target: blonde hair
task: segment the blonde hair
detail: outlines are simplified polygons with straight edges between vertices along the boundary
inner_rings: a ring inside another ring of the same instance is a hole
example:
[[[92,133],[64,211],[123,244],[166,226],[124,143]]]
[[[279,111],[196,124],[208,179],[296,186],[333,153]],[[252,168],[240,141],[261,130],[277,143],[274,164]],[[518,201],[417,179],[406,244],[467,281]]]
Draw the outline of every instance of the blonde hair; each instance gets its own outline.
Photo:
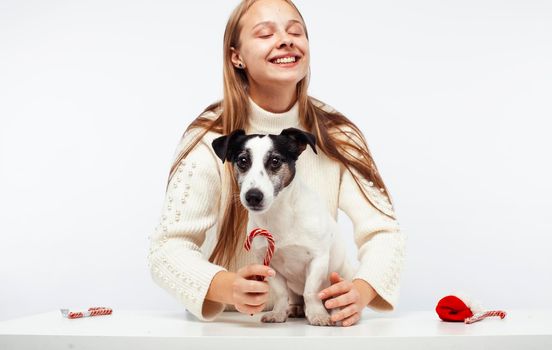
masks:
[[[305,129],[316,136],[318,148],[330,158],[343,164],[353,175],[355,181],[368,201],[373,204],[360,182],[359,177],[351,168],[385,192],[391,203],[391,198],[373,160],[362,132],[347,118],[339,112],[325,110],[322,102],[308,95],[307,91],[310,75],[310,66],[307,75],[297,85],[297,91],[299,110],[299,118]],[[224,35],[223,50],[223,99],[208,106],[186,129],[183,136],[189,131],[196,128],[201,130],[177,156],[171,168],[167,184],[170,182],[180,163],[208,131],[212,131],[224,135],[228,134],[237,129],[247,129],[249,112],[248,87],[248,80],[244,70],[235,68],[231,60],[231,47],[240,48],[239,38],[241,29],[240,20],[256,0],[243,0],[233,11],[227,23]],[[218,225],[216,245],[209,259],[210,262],[229,267],[240,240],[244,237],[249,213],[239,202],[233,199],[240,191],[230,162],[225,162],[225,172],[231,180],[230,192],[227,203],[220,203],[224,210],[222,222]],[[219,115],[214,119],[203,116],[208,110]],[[282,0],[294,7],[303,21],[302,15],[291,0]],[[380,211],[385,215],[394,218],[374,205]],[[350,128],[353,132],[345,132],[345,128]],[[308,40],[308,33],[305,27],[305,33]]]

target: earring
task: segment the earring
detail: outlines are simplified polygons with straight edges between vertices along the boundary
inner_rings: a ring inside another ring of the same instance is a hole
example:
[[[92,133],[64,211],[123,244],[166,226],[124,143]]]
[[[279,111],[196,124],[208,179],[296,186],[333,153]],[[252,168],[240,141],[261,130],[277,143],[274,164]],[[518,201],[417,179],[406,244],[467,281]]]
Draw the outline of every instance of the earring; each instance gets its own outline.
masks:
[[[239,68],[243,68],[243,67],[242,63],[240,63],[238,64]]]

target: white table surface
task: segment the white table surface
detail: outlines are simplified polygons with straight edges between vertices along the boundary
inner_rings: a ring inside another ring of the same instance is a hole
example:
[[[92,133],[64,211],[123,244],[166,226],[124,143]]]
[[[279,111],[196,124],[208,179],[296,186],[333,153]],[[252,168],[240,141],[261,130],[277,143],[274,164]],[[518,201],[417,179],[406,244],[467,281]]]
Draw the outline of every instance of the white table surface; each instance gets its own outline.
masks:
[[[552,349],[552,330],[551,311],[521,310],[509,310],[506,319],[494,317],[472,324],[442,322],[434,311],[391,313],[379,313],[366,309],[361,321],[352,327],[319,327],[307,325],[306,319],[288,319],[287,323],[269,324],[259,322],[262,314],[251,316],[235,312],[225,312],[214,322],[201,322],[188,312],[137,311],[114,310],[112,315],[72,319],[63,318],[60,311],[56,311],[0,322],[0,350],[21,349],[188,349],[296,349],[311,346],[315,349],[355,349],[362,345],[364,349],[444,349],[451,348],[490,349]]]

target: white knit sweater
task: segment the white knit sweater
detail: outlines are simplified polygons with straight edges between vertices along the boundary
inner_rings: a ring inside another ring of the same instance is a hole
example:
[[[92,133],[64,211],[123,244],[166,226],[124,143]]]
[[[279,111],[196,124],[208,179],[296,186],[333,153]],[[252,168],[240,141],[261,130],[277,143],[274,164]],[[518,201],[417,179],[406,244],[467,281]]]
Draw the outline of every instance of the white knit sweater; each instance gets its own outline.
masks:
[[[226,305],[204,299],[213,278],[220,271],[236,271],[243,266],[250,264],[263,264],[256,260],[252,252],[247,252],[239,245],[231,265],[225,268],[211,263],[207,260],[214,247],[217,227],[222,218],[229,180],[225,175],[223,165],[212,149],[211,143],[219,134],[209,131],[180,164],[167,189],[158,226],[150,237],[151,243],[148,259],[153,280],[182,303],[186,309],[202,321],[211,321],[224,311],[236,310],[233,305]],[[337,162],[331,160],[322,152],[315,153],[308,147],[300,156],[296,164],[296,175],[317,192],[327,203],[333,217],[337,220],[337,208],[341,209],[352,220],[354,240],[357,246],[359,267],[353,278],[366,280],[379,295],[367,306],[379,311],[389,311],[395,308],[399,294],[399,281],[404,259],[405,237],[397,222],[377,210],[375,205],[385,212],[395,215],[385,195],[370,182],[365,179],[362,183],[374,205],[367,201],[349,171]],[[297,103],[285,113],[271,113],[261,108],[250,98],[251,111],[249,116],[250,126],[245,132],[279,134],[284,128],[295,127],[305,130],[300,124]],[[174,159],[197,132],[191,131],[182,138],[174,154]],[[272,309],[274,302],[271,292],[265,311]],[[213,118],[218,115],[214,112],[206,112],[204,116]],[[359,137],[350,129],[346,129],[351,137]],[[328,110],[333,110],[329,105],[319,105]]]

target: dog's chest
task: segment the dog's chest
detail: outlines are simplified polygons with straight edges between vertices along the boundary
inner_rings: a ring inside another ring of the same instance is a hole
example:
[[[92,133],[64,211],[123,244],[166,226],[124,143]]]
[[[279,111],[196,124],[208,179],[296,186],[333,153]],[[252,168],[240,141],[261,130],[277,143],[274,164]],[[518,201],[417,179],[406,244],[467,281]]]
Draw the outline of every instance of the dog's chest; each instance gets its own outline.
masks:
[[[300,226],[296,226],[292,228],[288,226],[283,231],[279,231],[277,227],[269,227],[268,230],[274,233],[275,249],[273,257],[270,264],[276,271],[284,276],[286,280],[301,284],[306,280],[306,270],[313,258],[321,256],[328,256],[331,243],[333,236],[333,232],[327,232],[313,231]],[[254,239],[253,244],[259,261],[262,261],[266,252],[266,239]],[[282,236],[281,232],[286,232]]]
[[[305,219],[299,222],[294,220],[294,217],[289,220],[277,222],[266,222],[258,223],[250,222],[249,232],[255,227],[261,227],[269,231],[274,236],[276,250],[274,254],[283,254],[283,257],[291,260],[300,258],[303,261],[311,260],[313,256],[321,255],[327,252],[331,243],[334,238],[334,230],[333,226],[327,226],[322,224],[322,220],[319,220],[314,224],[307,223]],[[253,242],[253,248],[266,248],[266,240],[257,240],[256,238]]]
[[[308,247],[297,245],[287,245],[277,249],[271,262],[271,266],[288,280],[295,281],[305,281],[306,277],[306,269],[310,261],[312,260],[314,253],[310,247]]]

